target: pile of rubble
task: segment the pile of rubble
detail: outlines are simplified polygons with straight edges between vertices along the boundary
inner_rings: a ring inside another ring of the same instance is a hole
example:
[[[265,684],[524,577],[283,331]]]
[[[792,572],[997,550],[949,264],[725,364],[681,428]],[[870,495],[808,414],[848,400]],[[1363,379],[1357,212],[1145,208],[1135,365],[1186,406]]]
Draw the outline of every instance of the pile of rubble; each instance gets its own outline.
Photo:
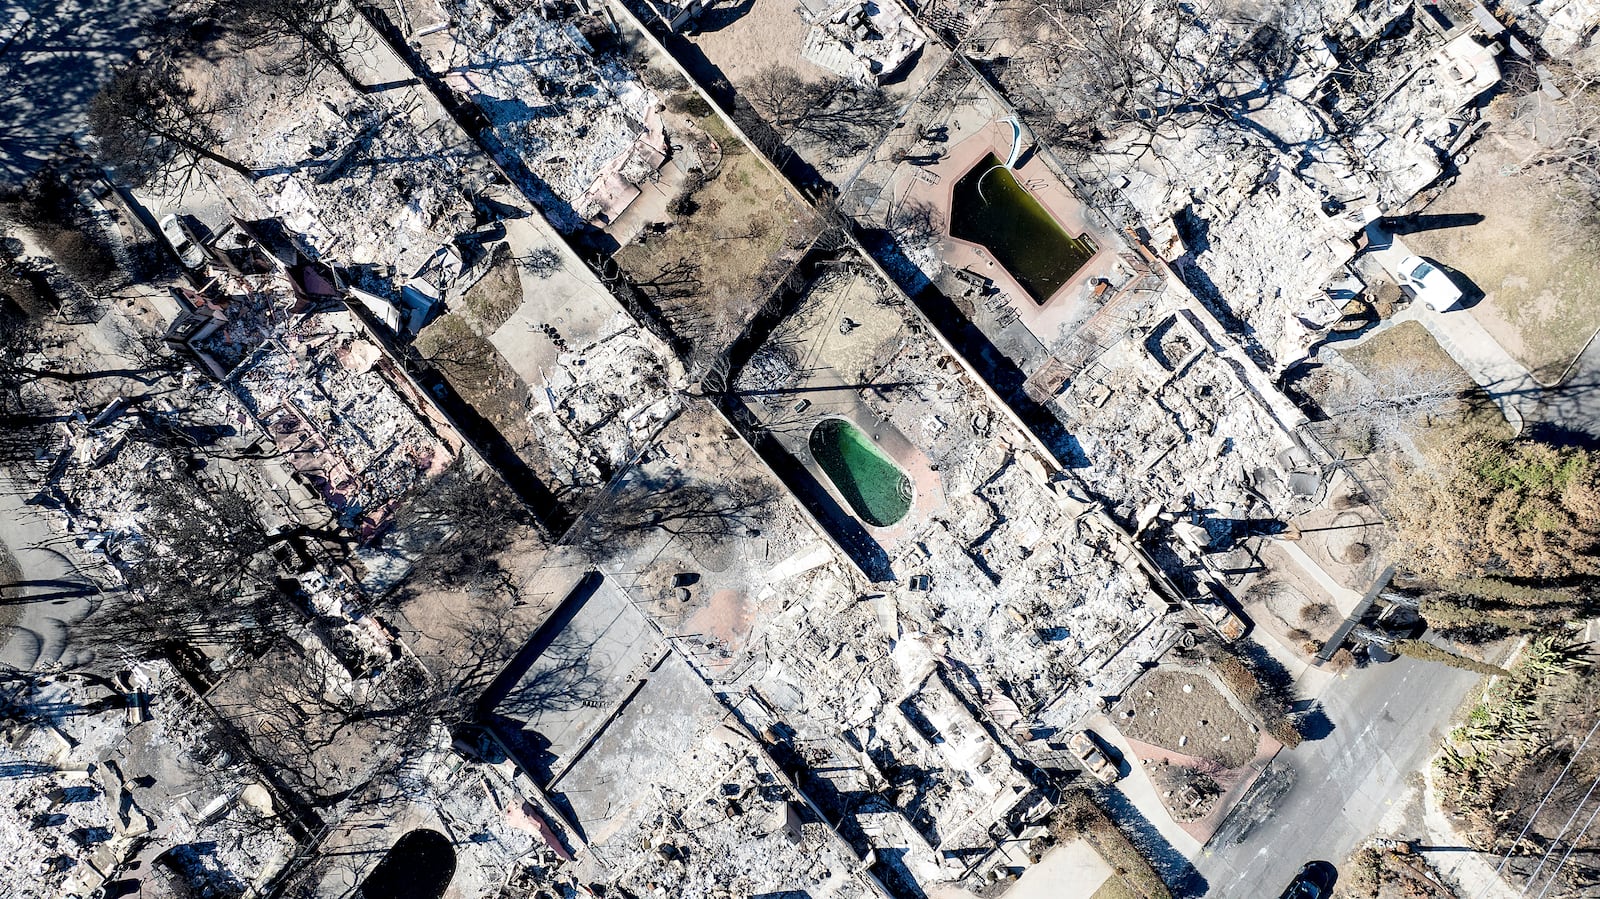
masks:
[[[461,441],[443,420],[427,415],[433,409],[384,351],[366,336],[352,312],[341,310],[306,314],[284,329],[280,338],[270,340],[228,376],[227,382],[251,420],[286,455],[288,463],[317,488],[343,527],[369,535],[381,528],[400,499],[447,468],[461,447]]]
[[[383,100],[352,98],[338,105],[305,102],[304,118],[276,109],[270,121],[285,130],[260,135],[260,143],[302,144],[331,137],[341,143],[325,148],[321,144],[288,154],[287,172],[259,177],[254,185],[266,209],[303,237],[307,245],[321,257],[356,265],[394,266],[404,273],[416,269],[442,245],[478,224],[473,200],[491,191],[495,173],[442,112],[422,105],[395,109]],[[296,135],[304,127],[316,137]],[[323,159],[314,155],[316,149],[324,149]]]
[[[423,61],[482,110],[497,148],[528,173],[523,187],[539,198],[544,215],[559,229],[570,233],[591,220],[602,227],[614,219],[639,191],[638,185],[654,178],[670,153],[657,96],[615,46],[617,25],[608,11],[572,16],[573,9],[557,10],[537,4],[507,20],[501,6],[476,0],[452,0],[447,4],[415,4],[410,14],[419,20],[435,19],[452,23],[449,31],[421,36]]]
[[[1279,514],[1290,514],[1307,500],[1293,495],[1281,456],[1296,444],[1243,370],[1244,361],[1215,352],[1209,335],[1181,307],[1152,328],[1140,327],[1095,359],[1057,398],[1062,420],[1077,436],[1088,464],[1076,472],[1120,520],[1131,523],[1150,504],[1207,509],[1212,516],[1248,518],[1244,511],[1260,505]]]
[[[150,660],[119,673],[114,684],[93,676],[66,674],[31,679],[5,697],[7,722],[0,754],[0,873],[22,898],[88,894],[130,863],[141,863],[154,879],[166,878],[171,889],[230,887],[239,891],[261,886],[287,864],[295,848],[291,820],[252,767],[219,745],[217,726],[165,663]]]
[[[660,341],[620,311],[592,342],[560,354],[556,365],[545,372],[544,390],[530,398],[528,418],[534,438],[551,458],[554,478],[571,486],[603,482],[622,468],[649,436],[656,434],[682,403],[674,388],[681,375],[681,367],[663,348]]]
[[[816,19],[808,30],[800,55],[804,59],[841,76],[868,85],[880,84],[898,74],[926,44],[926,36],[900,4],[882,4],[860,0],[844,0]]]

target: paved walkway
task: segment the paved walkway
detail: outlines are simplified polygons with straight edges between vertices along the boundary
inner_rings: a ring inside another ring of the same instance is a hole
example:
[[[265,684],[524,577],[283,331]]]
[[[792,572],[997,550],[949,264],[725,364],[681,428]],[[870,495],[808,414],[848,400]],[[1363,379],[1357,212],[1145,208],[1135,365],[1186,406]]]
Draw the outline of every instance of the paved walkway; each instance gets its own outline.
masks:
[[[1113,873],[1109,864],[1084,840],[1079,839],[1056,847],[1048,852],[1039,863],[1028,868],[1013,886],[1005,893],[1006,899],[1090,899]]]
[[[1084,724],[1112,746],[1130,768],[1128,775],[1116,782],[1115,787],[1169,845],[1186,859],[1193,859],[1201,850],[1201,844],[1178,825],[1167,811],[1159,796],[1158,788],[1138,761],[1139,757],[1123,735],[1105,715],[1096,715]]]
[[[1539,401],[1541,386],[1523,365],[1515,360],[1478,322],[1476,318],[1458,305],[1444,312],[1435,312],[1419,302],[1414,302],[1363,337],[1366,338],[1406,321],[1417,321],[1425,327],[1447,353],[1489,394],[1517,433],[1523,431],[1524,409],[1531,411]],[[1396,273],[1399,262],[1413,253],[1399,236],[1388,234],[1374,223],[1367,226],[1370,253],[1398,284]]]
[[[1422,855],[1447,878],[1454,881],[1461,895],[1467,899],[1515,899],[1518,895],[1494,870],[1500,859],[1492,854],[1471,850],[1465,840],[1456,830],[1439,804],[1434,782],[1434,767],[1431,761],[1422,768],[1424,779],[1422,810],[1428,847],[1420,849]]]

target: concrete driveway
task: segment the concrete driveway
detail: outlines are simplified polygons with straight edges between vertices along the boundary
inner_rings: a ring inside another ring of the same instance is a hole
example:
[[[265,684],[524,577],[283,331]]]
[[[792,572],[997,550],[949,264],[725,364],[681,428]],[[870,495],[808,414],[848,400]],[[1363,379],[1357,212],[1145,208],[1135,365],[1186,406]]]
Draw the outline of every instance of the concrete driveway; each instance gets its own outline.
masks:
[[[1458,705],[1479,680],[1478,675],[1438,664],[1404,659],[1351,672],[1330,682],[1319,697],[1331,728],[1325,737],[1279,754],[1209,844],[1191,861],[1205,883],[1193,892],[1220,897],[1256,897],[1277,895],[1306,861],[1325,860],[1337,865],[1376,829],[1405,793],[1409,778],[1427,764],[1443,738]]]

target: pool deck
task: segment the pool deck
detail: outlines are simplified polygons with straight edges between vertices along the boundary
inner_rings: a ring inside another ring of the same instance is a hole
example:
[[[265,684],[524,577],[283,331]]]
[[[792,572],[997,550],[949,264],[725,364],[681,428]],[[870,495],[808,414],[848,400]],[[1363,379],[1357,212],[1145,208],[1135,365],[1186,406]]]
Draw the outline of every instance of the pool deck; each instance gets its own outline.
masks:
[[[1038,304],[1020,282],[981,245],[952,236],[949,232],[954,185],[990,152],[1003,159],[1010,155],[1013,137],[1010,123],[996,118],[957,142],[940,161],[920,169],[915,177],[906,178],[908,199],[934,205],[947,223],[937,246],[941,259],[953,269],[964,269],[992,280],[1022,323],[1045,345],[1053,344],[1066,328],[1082,318],[1093,280],[1108,273],[1121,241],[1089,221],[1086,207],[1049,169],[1031,146],[1026,147],[1014,174],[1020,184],[1032,194],[1068,234],[1076,238],[1086,237],[1097,247],[1095,254],[1043,304]]]
[[[895,386],[877,382],[873,359],[881,347],[897,342],[906,325],[898,311],[874,305],[868,276],[856,274],[848,284],[826,289],[829,295],[808,297],[805,304],[816,311],[800,336],[806,351],[801,381],[779,410],[762,416],[783,445],[804,465],[841,508],[851,512],[851,506],[811,453],[808,440],[814,427],[825,418],[840,418],[850,422],[875,442],[913,482],[914,496],[910,511],[894,525],[879,528],[862,521],[864,527],[892,558],[910,536],[947,505],[942,480],[925,453],[904,433],[873,411],[863,400],[863,394],[875,391],[892,397]],[[856,326],[841,334],[840,327],[847,317]],[[801,413],[792,410],[804,398],[810,405]]]

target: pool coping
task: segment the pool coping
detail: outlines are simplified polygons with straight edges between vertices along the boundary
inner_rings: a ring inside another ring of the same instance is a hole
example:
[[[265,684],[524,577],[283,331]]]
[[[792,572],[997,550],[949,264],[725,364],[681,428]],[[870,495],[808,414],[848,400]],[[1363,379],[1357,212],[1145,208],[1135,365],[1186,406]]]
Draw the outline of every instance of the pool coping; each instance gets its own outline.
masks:
[[[927,174],[913,177],[906,197],[918,196],[935,205],[944,218],[935,247],[940,262],[952,270],[966,270],[992,280],[1003,294],[1006,305],[1015,310],[1019,321],[1044,345],[1051,345],[1061,337],[1063,327],[1078,318],[1087,299],[1085,287],[1094,279],[1108,274],[1121,246],[1117,235],[1091,221],[1088,207],[1048,166],[1036,146],[1012,175],[1069,236],[1092,243],[1096,251],[1042,305],[985,246],[951,235],[950,224],[954,186],[988,152],[1002,158],[1008,157],[1012,131],[1004,119],[994,119],[955,144],[939,162],[919,170]]]
[[[890,531],[905,524],[916,510],[921,493],[917,489],[916,478],[894,454],[882,446],[878,436],[843,414],[831,413],[818,416],[807,426],[805,443],[807,460],[823,474],[823,482],[837,497],[842,506],[865,527],[871,532]],[[873,524],[858,512],[811,447],[811,440],[817,428],[829,420],[841,421],[869,439],[872,449],[895,468],[905,480],[912,492],[905,512],[894,522],[882,525]],[[880,424],[889,428],[897,436],[909,442],[891,423],[885,421]]]
[[[1075,236],[1060,214],[1047,203],[1039,191],[1030,188],[1026,182],[1037,179],[1018,177],[1023,174],[1022,168],[1011,170],[1013,179],[1026,194],[1035,200],[1068,238],[1093,246],[1094,250],[1062,284],[1041,302],[998,257],[987,245],[953,235],[954,215],[954,191],[957,185],[971,173],[980,161],[990,155],[999,158],[998,149],[991,145],[987,154],[977,156],[969,166],[959,170],[959,176],[949,180],[944,192],[945,221],[941,236],[944,240],[970,248],[990,259],[1001,275],[1022,297],[1042,312],[1062,300],[1067,291],[1085,282],[1084,273],[1102,254],[1101,242],[1093,239],[1087,227]],[[1014,295],[1013,304],[1020,305]]]

